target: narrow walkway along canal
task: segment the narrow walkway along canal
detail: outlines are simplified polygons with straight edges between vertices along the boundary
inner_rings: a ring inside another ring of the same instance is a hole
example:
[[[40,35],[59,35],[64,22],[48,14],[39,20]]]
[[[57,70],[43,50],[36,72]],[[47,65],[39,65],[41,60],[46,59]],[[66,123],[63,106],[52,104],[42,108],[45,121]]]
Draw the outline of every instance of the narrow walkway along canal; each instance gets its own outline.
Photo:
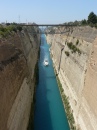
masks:
[[[46,40],[45,35],[42,35],[41,38],[40,54],[39,69],[39,83],[36,90],[36,98],[35,109],[34,126],[34,130],[70,130],[66,116],[66,114],[64,110],[64,108],[60,94],[57,83],[53,67],[51,58],[50,57],[49,46],[46,42]],[[44,66],[43,62],[44,62],[45,59],[47,59],[49,63],[49,66]]]

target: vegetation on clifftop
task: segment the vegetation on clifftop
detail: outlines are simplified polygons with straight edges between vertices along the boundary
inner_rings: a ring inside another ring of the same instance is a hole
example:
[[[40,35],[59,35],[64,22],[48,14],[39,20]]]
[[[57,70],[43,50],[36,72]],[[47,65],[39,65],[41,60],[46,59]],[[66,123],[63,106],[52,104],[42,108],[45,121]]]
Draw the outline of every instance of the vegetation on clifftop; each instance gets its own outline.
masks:
[[[70,24],[68,25],[74,25],[87,26],[87,25],[92,27],[96,27],[97,29],[97,16],[94,12],[90,12],[90,13],[87,18],[88,19],[84,19],[80,21],[75,20],[74,22],[63,23],[66,25]]]
[[[88,25],[92,27],[96,27],[97,29],[97,15],[93,12],[92,12],[88,15],[88,19],[87,20],[85,19],[81,21],[81,24],[84,25]]]
[[[0,37],[1,37],[5,38],[13,32],[17,33],[15,32],[20,31],[22,31],[22,27],[17,25],[11,24],[12,25],[4,26],[0,25]]]

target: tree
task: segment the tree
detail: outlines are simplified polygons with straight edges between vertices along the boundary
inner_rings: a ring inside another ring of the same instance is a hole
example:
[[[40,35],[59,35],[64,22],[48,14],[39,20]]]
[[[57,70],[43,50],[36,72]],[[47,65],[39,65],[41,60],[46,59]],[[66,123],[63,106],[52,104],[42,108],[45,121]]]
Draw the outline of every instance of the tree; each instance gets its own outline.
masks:
[[[88,17],[88,23],[91,24],[96,24],[97,22],[97,18],[96,14],[93,13],[95,12],[91,12]]]
[[[86,25],[87,23],[87,21],[85,19],[81,21],[82,26],[83,25]]]
[[[22,31],[22,27],[21,26],[17,26],[17,29],[20,31]]]
[[[79,21],[75,20],[73,24],[75,25],[79,25],[81,23]]]

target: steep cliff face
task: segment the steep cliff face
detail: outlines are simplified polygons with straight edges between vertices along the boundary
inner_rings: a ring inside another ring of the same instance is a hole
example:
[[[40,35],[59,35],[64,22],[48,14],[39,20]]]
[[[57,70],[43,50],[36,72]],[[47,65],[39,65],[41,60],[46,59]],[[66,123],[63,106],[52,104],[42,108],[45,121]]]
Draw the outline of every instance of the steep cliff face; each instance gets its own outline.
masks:
[[[72,28],[66,28],[65,31],[68,31],[64,34],[61,34],[47,35],[47,42],[51,44],[51,50],[52,58],[56,69],[59,74],[58,75],[62,84],[64,89],[64,93],[69,97],[69,100],[72,110],[75,120],[77,128],[81,129],[82,130],[93,130],[97,129],[97,95],[97,72],[96,74],[97,66],[97,29],[96,29],[89,27],[74,27]]]
[[[0,105],[0,130],[26,130],[28,124],[31,106],[31,104],[33,97],[34,88],[35,84],[34,69],[37,62],[39,46],[40,38],[40,36],[32,33],[33,28],[31,27],[23,27],[23,28],[22,32],[19,32],[19,31],[12,36],[12,35],[9,36],[5,39],[1,39],[0,42]]]

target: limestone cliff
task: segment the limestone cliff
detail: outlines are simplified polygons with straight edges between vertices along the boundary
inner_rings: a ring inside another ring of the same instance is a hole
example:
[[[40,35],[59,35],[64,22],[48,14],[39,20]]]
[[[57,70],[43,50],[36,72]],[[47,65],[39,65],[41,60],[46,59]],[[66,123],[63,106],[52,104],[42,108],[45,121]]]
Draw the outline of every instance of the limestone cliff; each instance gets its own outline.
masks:
[[[72,110],[76,124],[77,128],[81,130],[96,130],[97,128],[97,95],[97,68],[97,29],[93,28],[86,26],[88,27],[66,27],[65,29],[66,33],[64,34],[55,34],[53,35],[47,34],[47,42],[52,45],[51,46],[50,50],[52,55],[53,62],[56,69],[59,74],[58,75],[62,84],[64,89],[64,93],[69,97],[69,100]]]
[[[26,130],[28,125],[29,118],[31,106],[31,103],[33,99],[33,95],[35,83],[34,70],[35,66],[37,62],[39,46],[40,38],[40,36],[32,33],[33,29],[36,29],[32,27],[23,27],[23,29],[20,33],[20,31],[18,31],[12,35],[12,34],[5,38],[0,39],[0,130]],[[36,30],[38,29],[37,27]]]

